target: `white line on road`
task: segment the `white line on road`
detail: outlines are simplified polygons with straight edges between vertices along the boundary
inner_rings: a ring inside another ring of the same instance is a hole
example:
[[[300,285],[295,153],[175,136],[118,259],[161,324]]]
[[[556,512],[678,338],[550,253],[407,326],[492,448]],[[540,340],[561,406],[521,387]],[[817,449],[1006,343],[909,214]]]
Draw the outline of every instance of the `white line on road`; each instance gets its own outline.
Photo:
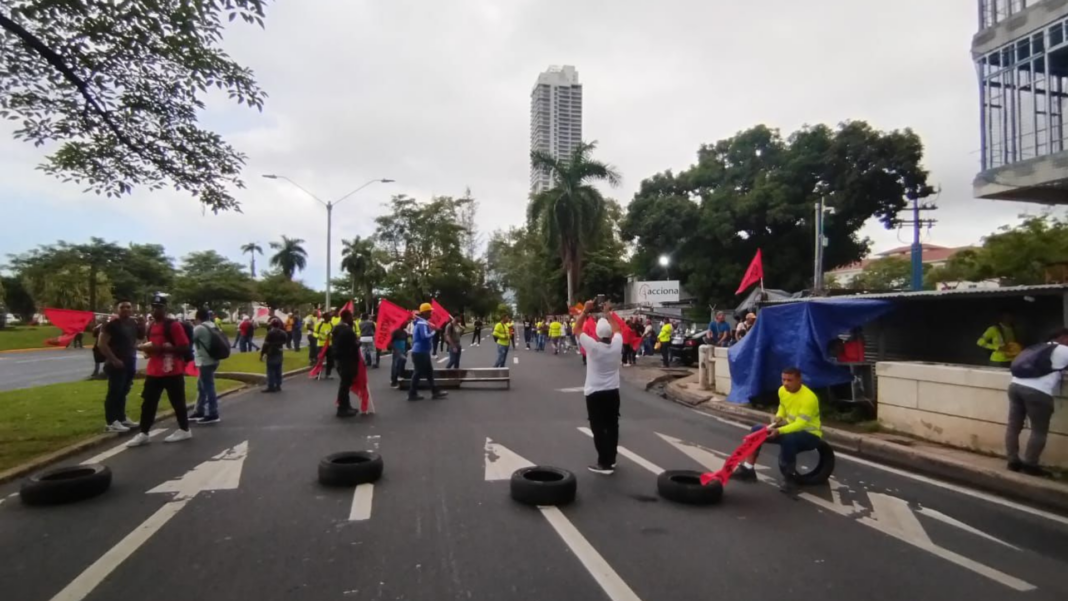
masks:
[[[636,454],[624,447],[618,445],[617,450],[619,454],[627,458],[656,475],[658,475],[665,471],[664,469]],[[578,430],[592,438],[593,436],[592,431],[586,427],[579,427]]]
[[[519,358],[514,356],[513,361],[514,364],[518,364],[519,362]]]
[[[370,519],[372,511],[374,484],[369,483],[356,486],[350,511],[349,521],[362,521]]]
[[[436,362],[439,364],[443,363],[447,361],[448,361],[448,357],[443,357]]]
[[[922,508],[915,510],[920,514],[937,520],[947,524],[951,525],[975,535],[997,543],[1017,551],[1021,550],[1017,547],[982,531],[933,509],[927,508]]]
[[[81,465],[96,464],[102,463],[106,460],[124,451],[128,448],[125,443],[125,442],[110,449],[83,461]],[[150,439],[166,431],[166,429],[156,429],[150,431],[148,435]]]
[[[557,389],[558,392],[572,393],[581,392],[585,391],[583,386],[574,387],[568,388]]]

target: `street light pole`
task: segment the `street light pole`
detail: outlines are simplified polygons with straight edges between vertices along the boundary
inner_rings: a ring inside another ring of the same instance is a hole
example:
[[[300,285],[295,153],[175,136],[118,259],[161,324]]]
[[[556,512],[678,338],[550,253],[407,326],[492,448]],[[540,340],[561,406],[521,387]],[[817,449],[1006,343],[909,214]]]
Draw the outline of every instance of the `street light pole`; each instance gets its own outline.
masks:
[[[326,273],[326,283],[325,302],[327,311],[331,310],[331,253],[332,231],[332,211],[334,206],[372,184],[377,183],[391,183],[396,180],[385,178],[371,180],[335,201],[325,202],[286,176],[271,174],[264,174],[263,178],[285,180],[310,196],[325,206],[327,210],[327,226]]]

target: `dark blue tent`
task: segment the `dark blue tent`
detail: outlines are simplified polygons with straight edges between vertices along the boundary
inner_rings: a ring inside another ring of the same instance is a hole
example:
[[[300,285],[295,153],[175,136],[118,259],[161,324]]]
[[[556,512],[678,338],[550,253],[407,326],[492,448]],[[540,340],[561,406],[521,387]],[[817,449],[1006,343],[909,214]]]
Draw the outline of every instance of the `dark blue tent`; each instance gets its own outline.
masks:
[[[781,384],[781,369],[792,366],[800,368],[806,385],[815,388],[851,382],[849,369],[830,362],[828,346],[838,336],[877,318],[892,309],[891,302],[875,300],[846,300],[824,299],[765,307],[761,312],[753,330],[739,343],[728,350],[732,385],[728,400],[735,403],[745,403],[757,395],[778,389]]]

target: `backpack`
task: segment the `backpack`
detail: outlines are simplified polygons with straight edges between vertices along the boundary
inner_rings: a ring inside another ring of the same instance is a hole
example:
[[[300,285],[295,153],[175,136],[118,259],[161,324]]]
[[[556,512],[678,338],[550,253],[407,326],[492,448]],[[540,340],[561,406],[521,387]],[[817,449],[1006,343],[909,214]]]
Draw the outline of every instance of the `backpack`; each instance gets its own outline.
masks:
[[[187,363],[194,361],[193,342],[193,328],[191,324],[186,321],[178,321],[186,335],[189,345],[186,350],[181,359]],[[178,320],[168,319],[163,320],[164,334],[166,341],[173,345],[174,343],[171,332],[171,325]]]
[[[1012,361],[1010,371],[1014,377],[1026,379],[1040,378],[1056,371],[1052,365],[1052,355],[1058,343],[1045,343],[1026,348]]]
[[[210,343],[207,349],[208,356],[217,361],[221,361],[230,357],[231,351],[231,343],[221,329],[217,328],[208,328],[211,335]]]

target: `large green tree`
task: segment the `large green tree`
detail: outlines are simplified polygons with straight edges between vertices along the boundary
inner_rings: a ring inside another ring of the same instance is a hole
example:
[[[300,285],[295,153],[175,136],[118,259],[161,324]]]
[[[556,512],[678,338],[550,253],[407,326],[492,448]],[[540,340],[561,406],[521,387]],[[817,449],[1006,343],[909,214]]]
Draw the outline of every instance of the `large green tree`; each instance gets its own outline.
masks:
[[[254,282],[245,271],[243,266],[220,255],[214,250],[189,253],[183,258],[179,274],[175,281],[174,292],[175,300],[197,307],[217,307],[254,301],[255,293]]]
[[[582,277],[586,243],[605,226],[605,202],[603,196],[592,184],[603,181],[616,186],[621,178],[612,166],[592,158],[597,142],[579,143],[569,157],[556,157],[543,151],[532,151],[531,156],[532,167],[547,171],[551,176],[554,187],[533,196],[528,207],[528,221],[542,237],[545,244],[557,252],[567,275],[567,304],[574,303],[576,289]]]
[[[875,260],[865,266],[862,272],[856,276],[850,284],[849,288],[858,290],[881,291],[906,290],[910,288],[912,270],[910,258],[900,257],[887,257]],[[926,265],[923,271],[930,271],[930,266]],[[928,284],[924,288],[932,288]]]
[[[997,280],[1003,285],[1034,285],[1063,282],[1068,278],[1068,221],[1048,214],[1025,217],[1018,225],[1001,227],[998,231],[984,238],[981,248],[963,250],[954,255],[945,266],[933,270],[926,278],[928,284],[969,281]]]
[[[237,19],[262,26],[266,0],[129,0],[118,2],[91,0],[8,0],[0,4],[0,117],[20,121],[14,138],[38,145],[58,144],[41,167],[46,172],[110,196],[128,193],[137,185],[157,189],[169,186],[189,192],[214,211],[238,207],[230,188],[244,186],[239,176],[246,157],[222,140],[221,136],[198,125],[208,88],[216,88],[237,103],[261,109],[266,94],[259,89],[250,70],[238,64],[220,48],[225,23]]]
[[[17,316],[25,323],[29,323],[33,318],[36,312],[36,305],[34,300],[28,289],[26,288],[22,279],[18,277],[0,277],[0,281],[3,285],[4,293],[3,299],[8,311]]]
[[[56,306],[56,302],[73,303],[74,307],[63,304],[63,308],[75,308],[96,311],[105,311],[110,308],[112,293],[109,282],[121,269],[128,252],[116,244],[93,236],[88,243],[74,244],[62,240],[53,245],[43,245],[27,253],[11,256],[10,267],[20,275],[38,303]],[[67,292],[55,289],[56,283],[49,281],[61,274],[64,281],[73,284],[79,278],[86,279]]]
[[[250,274],[253,279],[257,278],[256,271],[256,261],[255,257],[257,253],[263,256],[263,249],[257,242],[251,242],[241,246],[241,253],[250,255]]]
[[[814,244],[814,205],[821,195],[834,213],[826,218],[825,233],[828,239],[824,267],[828,270],[860,260],[868,253],[870,241],[858,235],[865,222],[874,217],[890,228],[897,224],[897,216],[911,199],[924,198],[933,193],[922,164],[923,146],[918,136],[910,130],[882,132],[859,120],[833,128],[823,125],[806,127],[785,138],[777,131],[761,125],[699,149],[697,164],[677,174],[667,171],[644,181],[629,208],[622,230],[626,240],[638,242],[633,264],[638,275],[645,277],[663,276],[655,262],[660,253],[671,255],[671,274],[703,302],[731,302],[737,286],[757,249],[763,250],[766,285],[796,291],[811,285]]]
[[[163,246],[156,244],[130,244],[130,245],[108,272],[112,282],[113,298],[130,300],[137,306],[147,307],[151,297],[156,292],[168,290],[172,287],[176,271],[171,258],[167,257]]]
[[[283,235],[281,242],[271,242],[269,246],[277,251],[270,259],[270,264],[281,271],[283,275],[292,280],[298,270],[303,270],[307,263],[307,253],[303,246],[305,240],[297,238],[289,238]]]
[[[374,312],[375,289],[381,285],[386,277],[386,271],[384,267],[387,259],[383,251],[376,249],[373,239],[356,236],[353,240],[342,240],[342,257],[341,268],[349,275],[350,283],[350,298],[359,298],[365,311],[369,313]]]
[[[278,309],[290,311],[312,305],[319,299],[319,293],[299,281],[292,280],[280,273],[264,273],[264,278],[255,284],[257,300],[268,306],[272,312]]]

